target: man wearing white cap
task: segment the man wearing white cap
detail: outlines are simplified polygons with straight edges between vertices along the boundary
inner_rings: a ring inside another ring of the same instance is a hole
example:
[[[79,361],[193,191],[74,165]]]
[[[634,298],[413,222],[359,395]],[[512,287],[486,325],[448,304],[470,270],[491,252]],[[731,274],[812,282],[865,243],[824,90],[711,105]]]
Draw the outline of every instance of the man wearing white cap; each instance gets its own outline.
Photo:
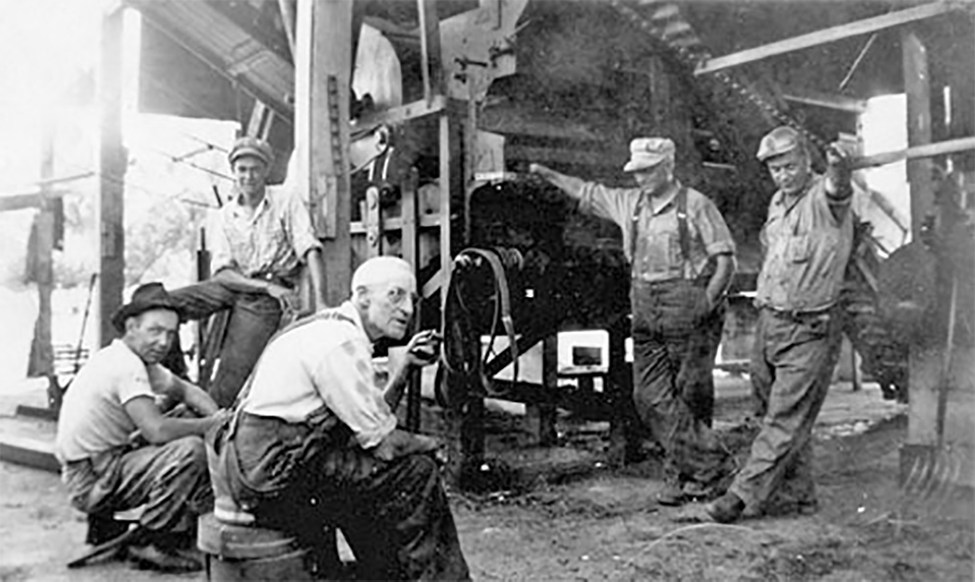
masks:
[[[297,287],[302,264],[306,264],[310,275],[313,301],[323,301],[324,285],[320,253],[321,245],[314,235],[308,209],[295,193],[274,189],[266,184],[274,158],[270,144],[253,137],[242,137],[235,142],[228,156],[236,184],[232,197],[216,214],[207,234],[213,277],[206,281],[170,292],[186,319],[199,320],[225,308],[231,311],[220,354],[216,376],[210,384],[209,392],[221,407],[231,406],[267,342],[277,330],[284,312],[297,310]]]
[[[712,369],[722,330],[725,307],[725,294],[735,268],[735,245],[719,210],[705,195],[680,183],[673,175],[675,146],[669,138],[638,138],[630,144],[631,157],[622,170],[633,175],[637,188],[612,188],[568,176],[535,163],[529,168],[580,202],[580,210],[614,221],[622,230],[624,252],[631,265],[632,336],[634,351],[634,402],[641,421],[665,451],[666,487],[656,496],[660,503],[673,505],[717,494],[721,481],[731,471],[732,457],[710,429],[714,397]]]
[[[785,511],[812,513],[818,509],[812,473],[811,431],[826,395],[839,351],[840,329],[836,308],[853,242],[853,221],[850,207],[853,193],[849,166],[841,144],[833,144],[827,151],[827,175],[813,173],[809,148],[797,130],[782,125],[767,134],[760,142],[757,158],[765,164],[778,188],[770,203],[767,219],[760,236],[766,253],[757,284],[756,304],[760,310],[751,365],[752,387],[764,414],[760,431],[752,445],[749,459],[726,493],[706,508],[711,517],[718,522],[733,522],[747,511],[749,515]]]
[[[418,333],[409,341],[402,366],[391,371],[385,388],[378,385],[372,359],[373,343],[383,338],[399,340],[406,336],[412,316],[416,284],[410,264],[397,257],[377,257],[364,262],[352,276],[352,297],[340,306],[300,320],[271,340],[244,389],[234,419],[216,432],[213,477],[216,495],[215,514],[219,520],[252,521],[292,532],[312,549],[335,543],[321,534],[326,522],[341,529],[356,556],[359,580],[467,580],[469,574],[433,453],[440,446],[436,439],[399,430],[394,412],[404,393],[410,371],[436,361],[439,340],[431,330]]]

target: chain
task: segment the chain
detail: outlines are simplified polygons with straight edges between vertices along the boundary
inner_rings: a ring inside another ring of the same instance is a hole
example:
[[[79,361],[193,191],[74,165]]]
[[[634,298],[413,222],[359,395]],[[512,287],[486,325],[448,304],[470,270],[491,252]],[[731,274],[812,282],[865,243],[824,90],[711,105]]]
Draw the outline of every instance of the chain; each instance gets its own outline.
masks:
[[[725,71],[717,71],[709,75],[721,83],[725,89],[741,98],[778,123],[792,127],[801,133],[811,143],[821,148],[826,148],[827,141],[813,133],[791,116],[780,109],[769,99]],[[696,52],[687,47],[667,39],[661,28],[648,20],[622,0],[610,0],[610,4],[625,18],[674,53],[680,62],[692,71],[696,69],[701,61],[708,60],[712,56],[702,44],[695,45],[701,50]],[[679,8],[673,4],[666,4],[674,7],[674,12],[679,15]],[[691,25],[682,20],[689,29]]]

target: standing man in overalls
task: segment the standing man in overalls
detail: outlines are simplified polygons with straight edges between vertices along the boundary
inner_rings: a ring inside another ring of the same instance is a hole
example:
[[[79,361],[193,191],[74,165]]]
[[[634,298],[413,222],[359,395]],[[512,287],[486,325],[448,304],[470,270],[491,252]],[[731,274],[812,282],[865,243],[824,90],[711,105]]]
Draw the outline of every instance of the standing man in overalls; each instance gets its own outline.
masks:
[[[637,188],[614,188],[568,176],[534,163],[529,169],[579,201],[580,210],[615,222],[622,230],[624,252],[631,265],[631,293],[634,384],[633,395],[639,419],[665,451],[666,487],[656,497],[661,504],[678,505],[690,500],[714,496],[718,482],[732,470],[732,457],[710,428],[714,399],[712,369],[722,330],[725,308],[725,294],[735,269],[735,246],[724,220],[712,201],[701,193],[683,185],[674,177],[675,144],[667,138],[638,138],[630,143],[631,158],[622,170],[633,175]]]
[[[853,242],[851,170],[838,143],[827,149],[827,175],[813,173],[808,147],[797,130],[782,125],[761,139],[757,156],[766,166],[778,189],[771,201],[761,239],[766,253],[757,284],[756,304],[760,311],[751,366],[752,387],[764,415],[760,432],[752,445],[749,458],[727,493],[706,508],[710,516],[717,522],[734,522],[746,511],[755,516],[772,510],[773,501],[783,501],[786,510],[808,515],[818,509],[812,473],[811,431],[826,396],[840,346],[840,323],[835,312]]]

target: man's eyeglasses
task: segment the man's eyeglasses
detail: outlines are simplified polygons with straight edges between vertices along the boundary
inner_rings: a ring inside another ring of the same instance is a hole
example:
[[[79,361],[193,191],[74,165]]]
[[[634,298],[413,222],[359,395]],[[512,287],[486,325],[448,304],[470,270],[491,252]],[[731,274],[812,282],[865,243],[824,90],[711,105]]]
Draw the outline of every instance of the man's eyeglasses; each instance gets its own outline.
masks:
[[[398,306],[405,302],[409,298],[413,304],[416,304],[418,300],[418,295],[403,288],[394,286],[387,291],[387,298],[394,306]]]

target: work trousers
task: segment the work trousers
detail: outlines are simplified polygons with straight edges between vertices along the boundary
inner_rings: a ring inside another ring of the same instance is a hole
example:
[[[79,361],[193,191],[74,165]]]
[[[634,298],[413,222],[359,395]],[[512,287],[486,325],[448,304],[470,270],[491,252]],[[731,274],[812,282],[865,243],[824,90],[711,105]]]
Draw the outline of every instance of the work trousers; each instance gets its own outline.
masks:
[[[267,526],[293,532],[307,543],[334,543],[334,539],[322,538],[321,533],[325,524],[340,528],[356,556],[359,578],[370,580],[469,580],[469,574],[436,463],[429,455],[415,454],[384,463],[356,444],[348,429],[334,418],[313,425],[287,423],[281,420],[242,413],[233,440],[240,472],[229,477],[241,505],[254,513],[259,522]]]
[[[277,331],[282,315],[281,305],[274,297],[260,293],[248,293],[235,290],[225,282],[215,279],[173,290],[170,294],[180,307],[186,320],[199,320],[225,309],[230,309],[230,314],[219,357],[219,364],[216,375],[207,389],[220,408],[229,408],[234,404],[236,397],[271,337]]]
[[[762,418],[760,431],[752,444],[749,459],[729,489],[751,508],[761,511],[772,501],[811,503],[815,501],[815,485],[813,479],[811,438],[813,426],[827,394],[833,370],[839,354],[840,338],[840,325],[835,313],[787,314],[764,308],[760,311],[751,365],[753,389]]]
[[[632,289],[633,317],[632,333],[633,343],[634,404],[641,421],[665,451],[665,466],[668,478],[711,485],[731,471],[731,455],[711,428],[714,401],[713,364],[722,331],[725,308],[724,303],[712,310],[708,309],[703,287],[689,282],[678,282],[650,284],[635,282]]]
[[[213,502],[204,443],[201,437],[189,436],[161,445],[148,445],[133,449],[121,447],[96,455],[88,459],[70,462],[63,467],[62,475],[72,506],[88,514],[107,514],[130,509],[146,504],[140,519],[140,525],[153,532],[193,532],[193,518],[207,511]]]

